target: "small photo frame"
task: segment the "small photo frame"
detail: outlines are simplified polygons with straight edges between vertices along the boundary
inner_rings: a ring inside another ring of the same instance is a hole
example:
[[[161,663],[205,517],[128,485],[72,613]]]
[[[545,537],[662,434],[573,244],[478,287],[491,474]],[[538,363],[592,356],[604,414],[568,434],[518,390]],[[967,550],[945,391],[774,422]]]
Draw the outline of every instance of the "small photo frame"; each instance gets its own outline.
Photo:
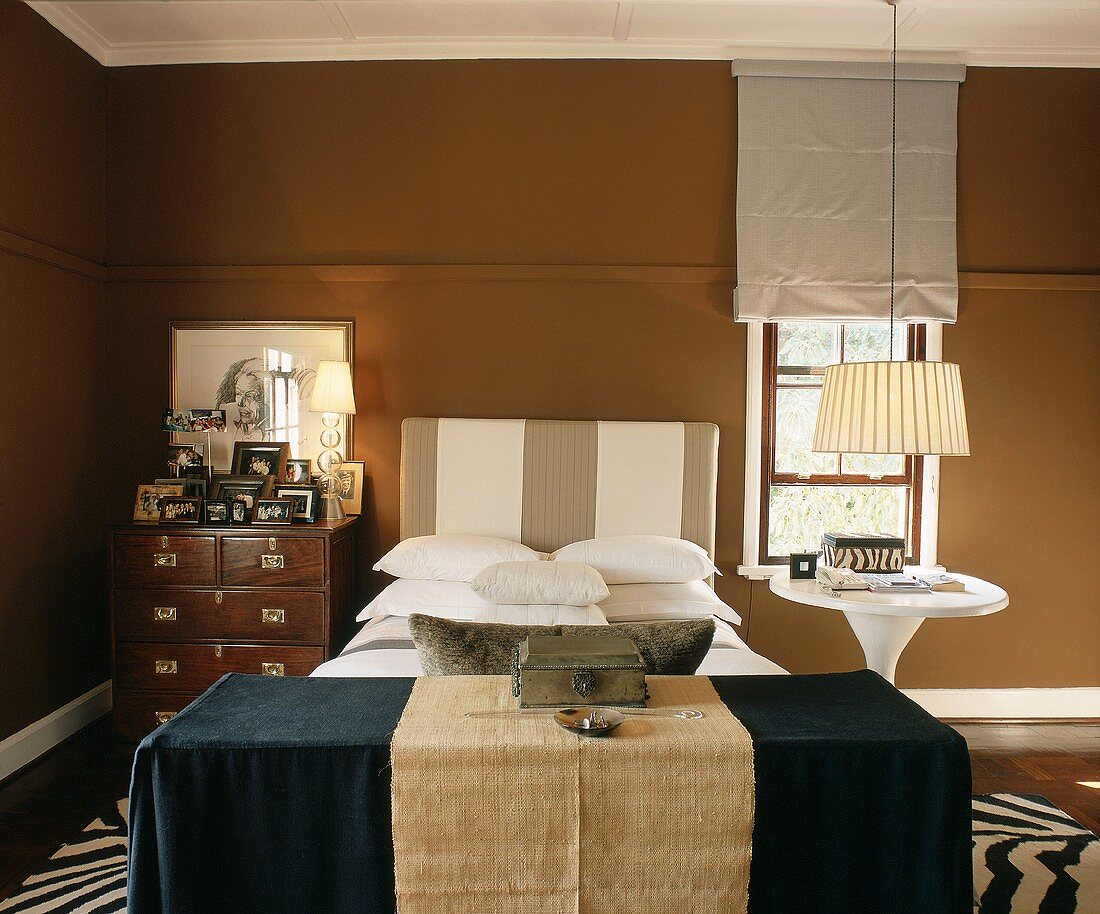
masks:
[[[304,458],[289,458],[286,463],[286,470],[282,481],[288,484],[297,485],[310,485],[312,468],[310,459]]]
[[[161,504],[160,524],[198,524],[201,516],[201,499],[196,497],[178,496],[169,496],[164,498]]]
[[[362,513],[363,493],[363,488],[365,472],[365,461],[344,461],[336,475],[340,482],[339,496],[342,507],[346,515],[357,515]]]
[[[230,523],[230,502],[225,499],[211,500],[203,501],[203,523],[210,525],[225,525]]]
[[[233,475],[246,475],[273,476],[277,479],[285,479],[287,461],[290,455],[290,446],[288,442],[260,442],[238,441],[234,444],[232,471]]]
[[[253,513],[253,522],[259,524],[291,524],[294,502],[289,498],[259,498],[256,503]]]
[[[251,523],[251,516],[252,508],[246,496],[238,496],[228,500],[229,510],[229,523],[232,525],[246,525]]]
[[[167,497],[179,497],[184,495],[184,488],[182,480],[163,480],[167,484],[139,485],[136,493],[133,516],[133,521],[144,521],[155,522],[160,520],[161,508],[162,501]]]
[[[276,498],[289,498],[292,502],[292,518],[294,522],[313,523],[318,519],[320,504],[320,498],[317,489],[312,486],[276,486],[275,493]]]
[[[267,498],[271,496],[274,479],[269,476],[261,476],[246,475],[242,476],[215,476],[211,497],[215,499],[232,499],[240,497],[244,498],[250,511],[254,506],[256,500],[260,498]]]
[[[186,467],[203,466],[203,454],[204,446],[200,444],[176,444],[167,446],[167,464],[171,472],[177,475],[183,475]]]

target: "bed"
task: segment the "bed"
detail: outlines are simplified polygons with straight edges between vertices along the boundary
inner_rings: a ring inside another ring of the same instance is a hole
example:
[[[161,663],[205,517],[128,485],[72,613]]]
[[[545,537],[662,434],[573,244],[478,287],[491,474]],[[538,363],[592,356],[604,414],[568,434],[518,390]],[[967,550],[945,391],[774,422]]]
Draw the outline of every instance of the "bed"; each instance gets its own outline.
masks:
[[[683,538],[701,546],[714,558],[718,439],[718,426],[700,422],[630,422],[423,418],[409,418],[402,425],[400,525],[402,539],[433,534],[472,534],[518,541],[543,554],[592,537],[646,534]],[[376,677],[424,675],[405,618],[396,616],[369,619],[338,657],[318,667],[313,677]],[[773,675],[786,673],[780,666],[752,651],[729,622],[718,618],[713,646],[697,672],[701,675]],[[467,617],[455,610],[451,617]]]

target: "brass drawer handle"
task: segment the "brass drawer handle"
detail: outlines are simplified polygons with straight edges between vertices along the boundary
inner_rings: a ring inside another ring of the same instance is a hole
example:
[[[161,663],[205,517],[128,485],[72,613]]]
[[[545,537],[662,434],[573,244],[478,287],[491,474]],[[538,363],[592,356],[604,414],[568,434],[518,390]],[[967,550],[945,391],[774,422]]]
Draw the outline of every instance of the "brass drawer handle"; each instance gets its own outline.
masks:
[[[284,663],[263,662],[265,663],[261,663],[261,671],[263,675],[274,676],[284,676]]]
[[[173,660],[157,660],[155,663],[155,670],[156,674],[176,674],[178,668],[177,661]]]
[[[162,725],[166,723],[175,716],[178,712],[165,710],[156,710],[154,714],[157,725]]]
[[[154,608],[154,617],[156,621],[176,621],[177,617],[177,607],[158,606]]]
[[[282,609],[262,609],[261,614],[262,623],[285,623],[285,611]]]
[[[176,553],[156,553],[154,556],[154,562],[156,567],[176,567],[177,561]]]
[[[284,556],[280,554],[263,554],[261,557],[261,568],[267,570],[280,569],[284,568]]]

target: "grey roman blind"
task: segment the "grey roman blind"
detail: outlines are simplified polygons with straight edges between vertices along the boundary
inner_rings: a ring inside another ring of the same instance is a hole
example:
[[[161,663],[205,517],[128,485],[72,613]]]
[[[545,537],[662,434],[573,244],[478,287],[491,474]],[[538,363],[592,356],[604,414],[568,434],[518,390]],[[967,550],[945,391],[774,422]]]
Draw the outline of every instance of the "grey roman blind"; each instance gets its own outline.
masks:
[[[805,320],[875,320],[889,317],[891,155],[890,64],[747,60],[733,62],[738,91],[737,256],[736,320],[742,321]],[[954,322],[957,314],[956,199],[957,95],[966,68],[953,65],[899,64],[897,94],[896,316],[899,320]]]

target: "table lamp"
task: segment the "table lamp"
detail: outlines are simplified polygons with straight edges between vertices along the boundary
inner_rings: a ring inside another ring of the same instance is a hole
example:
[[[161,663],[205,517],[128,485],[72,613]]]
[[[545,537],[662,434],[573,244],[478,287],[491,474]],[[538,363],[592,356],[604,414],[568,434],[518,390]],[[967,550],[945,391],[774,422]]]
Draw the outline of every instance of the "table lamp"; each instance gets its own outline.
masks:
[[[311,412],[320,412],[325,427],[321,434],[320,441],[324,449],[318,457],[318,466],[322,474],[319,485],[322,496],[321,520],[339,520],[345,516],[340,499],[342,485],[338,474],[344,460],[337,449],[341,446],[341,437],[338,427],[341,416],[356,414],[350,364],[345,361],[321,360],[318,367],[317,376],[309,408]]]

